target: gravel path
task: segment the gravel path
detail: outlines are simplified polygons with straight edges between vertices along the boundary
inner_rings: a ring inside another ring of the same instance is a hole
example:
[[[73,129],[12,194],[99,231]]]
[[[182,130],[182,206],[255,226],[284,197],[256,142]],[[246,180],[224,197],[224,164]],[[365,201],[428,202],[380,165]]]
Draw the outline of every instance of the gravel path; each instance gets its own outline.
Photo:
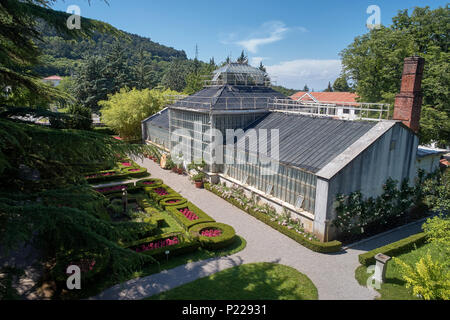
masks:
[[[366,300],[373,299],[378,295],[375,290],[363,287],[358,284],[354,276],[355,269],[359,266],[358,255],[369,250],[402,238],[420,231],[420,223],[412,224],[383,235],[355,244],[341,252],[332,254],[322,254],[311,251],[208,191],[203,189],[196,189],[186,177],[162,169],[151,160],[136,161],[148,169],[153,177],[163,179],[165,183],[181,194],[218,221],[233,226],[238,234],[247,240],[247,245],[245,249],[231,256],[217,258],[191,263],[145,277],[134,279],[112,287],[90,299],[112,299],[116,300],[141,299],[167,290],[231,267],[243,264],[258,262],[274,262],[290,266],[307,275],[317,287],[320,300]]]

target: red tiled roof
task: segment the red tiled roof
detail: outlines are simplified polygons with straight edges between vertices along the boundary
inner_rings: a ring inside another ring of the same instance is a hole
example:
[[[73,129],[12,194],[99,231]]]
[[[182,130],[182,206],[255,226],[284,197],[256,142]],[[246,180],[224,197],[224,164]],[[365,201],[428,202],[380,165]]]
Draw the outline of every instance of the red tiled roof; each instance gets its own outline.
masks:
[[[314,97],[317,101],[324,102],[338,102],[353,103],[357,103],[356,98],[358,98],[358,94],[347,92],[304,92],[300,91],[289,97],[294,100],[307,101],[314,101],[309,95],[305,95],[308,93]]]
[[[62,80],[62,78],[58,76],[54,75],[55,76],[50,76],[46,78],[42,79],[45,80]]]

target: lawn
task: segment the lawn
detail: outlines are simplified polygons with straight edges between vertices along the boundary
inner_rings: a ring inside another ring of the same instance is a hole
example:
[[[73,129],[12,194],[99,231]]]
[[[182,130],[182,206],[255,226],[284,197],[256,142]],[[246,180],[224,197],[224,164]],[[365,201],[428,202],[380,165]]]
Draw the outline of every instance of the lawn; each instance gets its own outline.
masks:
[[[384,300],[420,300],[420,298],[413,295],[410,289],[407,289],[405,285],[406,283],[402,278],[400,271],[400,267],[391,260],[388,263],[386,271],[386,281],[381,285],[381,289],[377,290],[381,295],[379,299]],[[417,262],[430,251],[432,257],[436,256],[438,253],[435,246],[429,243],[407,253],[398,256],[401,260],[413,266]],[[366,286],[367,280],[371,274],[367,274],[367,267],[360,265],[355,272],[355,276],[360,285]]]
[[[318,295],[317,289],[308,277],[293,268],[283,265],[272,263],[252,263],[230,268],[162,293],[147,299],[152,300],[318,300]]]

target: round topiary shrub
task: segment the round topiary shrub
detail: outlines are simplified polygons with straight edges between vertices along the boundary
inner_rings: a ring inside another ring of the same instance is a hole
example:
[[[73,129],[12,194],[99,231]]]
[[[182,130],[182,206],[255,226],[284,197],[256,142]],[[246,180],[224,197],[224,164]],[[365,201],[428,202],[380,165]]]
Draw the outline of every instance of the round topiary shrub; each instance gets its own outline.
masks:
[[[174,206],[183,205],[187,203],[187,200],[181,197],[176,196],[172,196],[172,197],[163,198],[159,203],[163,208],[164,209],[167,207]]]
[[[227,247],[232,244],[235,239],[236,234],[234,228],[226,224],[214,222],[209,223],[202,223],[194,226],[189,230],[193,236],[198,237],[199,242],[202,247],[209,250],[216,250],[221,249]]]

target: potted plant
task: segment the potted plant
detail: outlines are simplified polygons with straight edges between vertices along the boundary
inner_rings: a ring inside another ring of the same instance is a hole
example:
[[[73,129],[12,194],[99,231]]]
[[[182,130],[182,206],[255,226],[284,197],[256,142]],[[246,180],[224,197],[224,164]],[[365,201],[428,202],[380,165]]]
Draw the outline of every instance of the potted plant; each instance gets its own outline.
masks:
[[[177,173],[181,175],[183,174],[184,170],[183,164],[181,163],[177,165]]]
[[[203,184],[205,176],[205,174],[204,172],[200,172],[193,176],[193,179],[196,187],[199,188],[203,188]]]

